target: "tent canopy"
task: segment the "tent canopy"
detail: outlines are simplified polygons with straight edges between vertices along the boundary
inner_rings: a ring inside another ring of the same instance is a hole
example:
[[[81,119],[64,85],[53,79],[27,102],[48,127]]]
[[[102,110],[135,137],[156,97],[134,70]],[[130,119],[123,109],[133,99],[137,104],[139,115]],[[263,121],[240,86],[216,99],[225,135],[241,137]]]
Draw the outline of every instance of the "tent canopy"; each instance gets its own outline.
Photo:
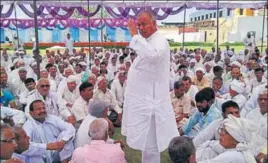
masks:
[[[151,0],[143,1],[139,0],[135,1],[121,0],[110,1],[106,0],[90,0],[89,3],[91,6],[100,5],[114,7],[143,7],[147,6],[158,7],[177,7],[185,5],[188,7],[195,7],[199,8],[200,7],[204,9],[215,8],[217,7],[217,1],[214,0],[210,1],[173,1],[166,0],[166,1],[161,0],[159,1],[149,1]],[[268,4],[264,1],[225,1],[221,2],[220,0],[219,4],[219,8],[231,8],[229,9],[237,8],[252,8],[257,9],[262,7],[266,4]],[[80,7],[87,6],[88,4],[87,0],[66,1],[44,0],[37,0],[37,5],[51,6],[64,7]],[[33,4],[33,1],[15,1],[16,3],[21,4]],[[5,1],[0,3],[2,3],[2,5],[12,4],[14,2],[12,1]]]

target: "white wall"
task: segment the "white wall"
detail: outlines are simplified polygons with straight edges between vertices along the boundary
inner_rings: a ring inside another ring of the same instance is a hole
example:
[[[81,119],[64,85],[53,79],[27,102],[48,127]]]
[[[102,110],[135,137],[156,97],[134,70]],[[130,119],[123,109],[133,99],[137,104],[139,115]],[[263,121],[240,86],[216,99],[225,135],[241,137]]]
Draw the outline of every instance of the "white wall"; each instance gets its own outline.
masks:
[[[240,41],[244,39],[249,31],[255,31],[256,33],[256,34],[255,38],[257,43],[261,41],[262,33],[263,21],[263,17],[261,16],[254,16],[252,17],[239,17],[237,23],[238,21],[237,28],[237,33],[229,33],[228,36],[228,42],[233,40]],[[267,16],[265,20],[264,33],[264,40],[267,40]]]

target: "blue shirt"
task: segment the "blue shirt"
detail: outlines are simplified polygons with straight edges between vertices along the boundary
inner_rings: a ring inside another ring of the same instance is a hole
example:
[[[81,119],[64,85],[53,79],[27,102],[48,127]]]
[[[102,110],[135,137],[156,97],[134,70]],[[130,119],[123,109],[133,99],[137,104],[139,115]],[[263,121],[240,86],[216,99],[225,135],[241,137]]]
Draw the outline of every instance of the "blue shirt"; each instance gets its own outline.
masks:
[[[8,107],[9,103],[15,100],[14,97],[9,91],[5,90],[1,90],[0,103],[1,104],[4,106]]]
[[[201,129],[199,131],[203,130],[205,128],[213,121],[217,119],[222,117],[221,114],[221,113],[214,103],[210,108],[206,115],[205,115],[197,110],[189,119],[183,126],[182,129],[185,134],[185,135],[190,136],[189,134],[193,128],[193,127],[197,125],[197,128]]]

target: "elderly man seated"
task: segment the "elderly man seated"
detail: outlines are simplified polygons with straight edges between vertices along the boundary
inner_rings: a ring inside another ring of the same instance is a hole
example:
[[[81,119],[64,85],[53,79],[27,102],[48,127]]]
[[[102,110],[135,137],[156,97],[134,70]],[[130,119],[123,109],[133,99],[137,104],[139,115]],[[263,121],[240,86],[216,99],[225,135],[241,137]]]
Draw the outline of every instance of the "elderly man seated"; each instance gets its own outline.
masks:
[[[45,162],[58,162],[67,163],[72,154],[74,148],[73,143],[73,139],[75,135],[75,131],[74,127],[70,124],[55,116],[47,114],[45,103],[41,100],[34,100],[30,105],[29,110],[30,108],[30,116],[23,126],[25,131],[30,138],[30,141],[35,143],[39,145],[40,151],[47,150],[43,156],[43,160],[35,160],[36,158],[34,154],[29,158],[32,162],[36,162],[40,163]]]
[[[259,91],[258,100],[258,105],[256,109],[252,110],[247,114],[246,118],[250,120],[251,120],[257,124],[257,133],[259,140],[261,144],[260,143],[260,148],[263,148],[263,144],[264,146],[266,145],[267,147],[267,121],[268,103],[268,93],[267,89],[266,89]],[[267,152],[266,150],[266,154],[267,156]]]
[[[77,83],[79,79],[74,75],[69,75],[71,76],[68,76],[65,86],[62,90],[58,90],[57,93],[57,102],[59,106],[60,107],[67,112],[63,114],[67,116],[65,117],[64,117],[67,121],[71,123],[75,123],[75,119],[72,115],[71,113],[71,109],[75,101],[79,96],[79,90],[77,87]]]
[[[87,132],[88,128],[92,121],[96,119],[97,118],[102,118],[106,119],[109,123],[109,128],[112,128],[110,127],[112,124],[110,120],[109,120],[107,116],[109,109],[109,104],[103,101],[98,99],[95,99],[90,102],[88,110],[89,114],[85,117],[82,123],[77,131],[75,141],[74,140],[75,148],[84,146],[85,145],[90,143],[91,141],[91,137],[87,135],[88,131]],[[113,143],[114,141],[115,140],[108,139],[109,142]],[[111,136],[110,134],[109,136]]]
[[[116,124],[118,126],[122,125],[121,124],[122,114],[122,108],[120,108],[116,99],[110,89],[107,88],[107,82],[105,78],[106,77],[100,76],[97,78],[97,82],[96,84],[97,88],[94,93],[93,99],[101,99],[108,103],[110,107],[109,106],[110,111],[108,114],[110,120]]]
[[[7,160],[15,162],[16,160],[17,159],[8,160],[11,159],[12,155],[14,151],[17,146],[17,144],[15,140],[15,134],[13,129],[10,125],[3,123],[1,123],[0,126],[1,136],[1,140],[0,144],[1,146],[0,159],[1,163],[3,162],[1,161]]]
[[[240,110],[238,104],[235,102],[231,100],[228,101],[222,104],[222,118],[215,120],[211,123],[202,131],[193,139],[193,144],[194,142],[195,147],[197,147],[201,145],[207,141],[214,140],[219,140],[220,135],[219,134],[218,130],[223,120],[227,118],[229,114],[231,114],[236,117],[240,117],[239,110]]]
[[[124,163],[126,162],[125,157],[125,155],[121,148],[119,144],[110,144],[106,143],[106,142],[108,138],[108,121],[103,118],[100,118],[93,120],[89,127],[89,131],[88,134],[91,138],[92,139],[91,143],[86,145],[82,147],[77,148],[73,153],[71,163],[105,163],[109,162],[110,163]]]
[[[28,117],[29,115],[29,105],[35,100],[42,100],[44,103],[45,104],[47,113],[53,115],[61,117],[66,117],[64,109],[60,108],[57,103],[57,97],[55,92],[50,91],[50,84],[48,79],[41,78],[38,82],[37,86],[36,87],[37,91],[36,91],[27,98],[27,105],[25,109],[25,112]]]
[[[231,99],[236,102],[239,106],[239,107],[241,110],[244,106],[247,100],[247,99],[243,94],[245,90],[245,84],[237,80],[232,80],[234,81],[230,82],[229,93],[226,94],[221,97],[227,100],[230,99]]]
[[[210,85],[209,79],[205,76],[204,77],[205,73],[205,70],[201,67],[197,67],[195,70],[195,75],[192,80],[193,84],[197,86],[198,90],[201,90],[206,87],[209,87]]]
[[[200,163],[214,163],[221,162],[230,163],[234,162],[241,163],[256,163],[253,150],[255,149],[254,138],[255,138],[256,126],[255,124],[248,120],[243,118],[237,118],[232,115],[230,115],[223,121],[222,125],[219,129],[220,138],[219,141],[214,142],[210,142],[205,146],[204,147],[204,152],[210,152],[210,154],[206,154],[206,155],[210,155],[210,158],[207,158],[203,160],[201,160],[197,158],[197,162]],[[216,147],[220,145],[224,148],[222,149]],[[206,148],[215,148],[212,150],[206,150]]]
[[[180,137],[174,137],[171,141],[168,148],[169,155],[172,162],[173,163],[196,163],[195,158],[195,147],[193,143],[191,138],[182,136]]]

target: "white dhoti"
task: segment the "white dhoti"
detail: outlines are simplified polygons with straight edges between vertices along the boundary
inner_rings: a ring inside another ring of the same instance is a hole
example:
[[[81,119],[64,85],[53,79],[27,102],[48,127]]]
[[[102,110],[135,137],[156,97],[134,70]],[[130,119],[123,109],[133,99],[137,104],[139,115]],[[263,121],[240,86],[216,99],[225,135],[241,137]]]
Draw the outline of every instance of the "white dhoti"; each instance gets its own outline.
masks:
[[[160,163],[160,152],[158,150],[156,136],[156,131],[155,116],[153,115],[151,119],[151,123],[149,132],[148,133],[146,146],[144,151],[142,151],[142,163]]]

